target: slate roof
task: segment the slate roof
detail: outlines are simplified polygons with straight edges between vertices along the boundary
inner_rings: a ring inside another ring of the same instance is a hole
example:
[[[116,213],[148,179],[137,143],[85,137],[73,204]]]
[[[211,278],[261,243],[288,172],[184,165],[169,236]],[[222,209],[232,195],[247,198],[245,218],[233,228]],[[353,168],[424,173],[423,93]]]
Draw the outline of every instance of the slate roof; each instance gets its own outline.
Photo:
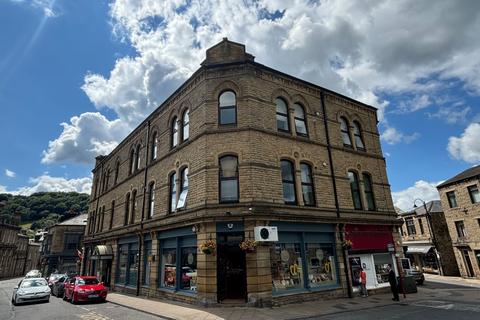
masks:
[[[443,211],[440,200],[434,200],[426,203],[427,210],[432,214],[435,213],[442,213]],[[417,203],[418,207],[408,211],[399,213],[399,217],[400,216],[410,215],[415,213],[418,216],[425,215],[425,210],[423,204],[420,204],[420,201],[415,202]]]
[[[86,214],[81,214],[57,224],[58,225],[86,225],[87,223],[88,214],[84,213]]]
[[[480,165],[478,165],[464,171],[457,175],[453,177],[438,185],[437,188],[438,189],[446,187],[457,182],[459,182],[475,177],[480,177]]]

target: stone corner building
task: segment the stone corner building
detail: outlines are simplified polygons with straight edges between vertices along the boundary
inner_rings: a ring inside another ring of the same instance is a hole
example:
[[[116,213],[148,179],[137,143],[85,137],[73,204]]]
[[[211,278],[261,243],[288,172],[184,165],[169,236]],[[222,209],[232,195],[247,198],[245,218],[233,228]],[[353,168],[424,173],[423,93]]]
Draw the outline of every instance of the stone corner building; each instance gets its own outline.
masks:
[[[480,278],[480,234],[479,230],[480,224],[480,164],[462,172],[437,186],[447,222],[449,231],[452,241],[456,260],[462,277],[475,277]]]
[[[97,157],[86,233],[83,272],[100,276],[113,290],[130,292],[151,297],[163,297],[203,304],[236,301],[258,306],[329,297],[347,296],[356,282],[359,266],[367,270],[368,288],[388,286],[386,267],[390,263],[396,266],[395,252],[401,252],[400,238],[379,138],[375,108],[255,62],[251,54],[246,53],[244,45],[225,40],[206,51],[206,59],[199,69],[107,156]],[[260,243],[255,250],[243,252],[238,244],[247,239],[254,239],[255,226],[277,227],[278,241]],[[210,240],[217,246],[213,254],[204,254],[200,248]],[[353,241],[350,249],[343,246],[345,239]]]

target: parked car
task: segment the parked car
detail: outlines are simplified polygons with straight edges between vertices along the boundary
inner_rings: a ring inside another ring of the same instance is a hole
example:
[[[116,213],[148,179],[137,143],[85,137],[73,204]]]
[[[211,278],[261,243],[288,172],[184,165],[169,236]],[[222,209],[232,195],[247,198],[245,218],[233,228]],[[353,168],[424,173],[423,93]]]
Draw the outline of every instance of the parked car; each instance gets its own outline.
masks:
[[[107,293],[108,289],[101,283],[98,280],[95,276],[75,276],[65,281],[64,286],[64,294],[63,296],[64,300],[68,300],[73,303],[76,303],[82,301],[99,301],[106,302]]]
[[[20,281],[18,285],[14,288],[12,296],[12,303],[15,305],[22,303],[38,301],[42,301],[49,302],[50,296],[51,291],[46,280],[43,278],[25,278]]]
[[[48,277],[48,284],[51,289],[53,288],[53,286],[60,278],[65,276],[65,274],[53,273]]]
[[[406,276],[410,276],[414,279],[417,284],[422,285],[424,284],[425,278],[423,272],[423,271],[413,267],[410,262],[410,259],[406,258],[402,258],[401,261],[402,262],[402,266],[406,274]]]
[[[53,285],[51,289],[51,294],[57,297],[63,297],[64,292],[64,288],[65,280],[66,282],[69,278],[65,275],[64,275],[58,279]]]
[[[42,276],[41,272],[38,270],[32,270],[28,272],[25,276],[25,278],[41,278]]]

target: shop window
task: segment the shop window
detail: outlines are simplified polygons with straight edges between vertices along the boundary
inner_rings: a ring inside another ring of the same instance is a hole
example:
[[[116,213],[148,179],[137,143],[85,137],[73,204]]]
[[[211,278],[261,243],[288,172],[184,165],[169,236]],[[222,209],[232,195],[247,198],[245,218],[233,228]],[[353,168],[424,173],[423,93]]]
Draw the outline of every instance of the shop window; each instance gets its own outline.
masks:
[[[154,132],[152,136],[151,145],[151,159],[152,161],[156,159],[157,158],[158,148],[158,133],[156,132]]]
[[[304,288],[303,277],[303,270],[302,266],[303,264],[301,254],[301,243],[275,243],[275,245],[271,247],[270,251],[272,267],[271,266],[272,274],[273,292],[288,292],[289,290],[302,289]]]
[[[283,191],[283,196],[285,204],[297,204],[295,185],[295,174],[294,167],[292,162],[287,160],[281,160],[281,171]]]
[[[361,128],[359,123],[357,121],[353,121],[353,131],[354,135],[355,143],[357,150],[361,150],[363,151],[365,150],[365,146],[363,141]]]
[[[151,262],[152,264],[152,242],[150,241],[145,241],[144,244],[144,254],[143,265],[142,284],[146,286],[150,285]]]
[[[479,203],[480,201],[480,193],[478,188],[477,185],[472,185],[474,186],[469,186],[468,189],[469,194],[471,201],[471,203]]]
[[[373,185],[372,180],[370,175],[366,173],[363,173],[364,191],[365,197],[367,204],[367,209],[370,211],[374,211],[376,210],[375,201],[373,190]]]
[[[225,91],[220,95],[219,100],[219,124],[222,125],[232,124],[236,124],[237,119],[236,110],[237,106],[236,105],[236,94],[232,91]]]
[[[220,188],[219,193],[221,203],[238,202],[239,198],[238,177],[239,177],[238,168],[238,158],[235,156],[229,156],[220,157],[219,162],[220,166],[219,175]]]
[[[189,109],[185,110],[182,119],[182,141],[184,141],[188,140],[189,136]]]
[[[119,248],[119,258],[118,269],[117,282],[123,285],[126,281],[127,266],[128,258],[128,245],[126,244],[124,245],[120,245]]]
[[[313,182],[311,166],[305,163],[301,163],[300,165],[301,169],[301,179],[302,193],[304,204],[307,206],[315,206],[314,186]]]
[[[177,192],[176,179],[176,174],[174,171],[170,176],[169,191],[170,197],[169,201],[170,211],[171,213],[175,212],[176,208],[177,200],[176,196]]]
[[[308,136],[308,134],[306,122],[304,109],[300,104],[296,103],[293,105],[294,111],[294,120],[295,124],[296,134],[300,136]]]
[[[340,120],[340,126],[342,139],[344,146],[348,147],[352,147],[352,142],[350,136],[350,130],[348,122],[344,117],[341,117]]]
[[[197,247],[188,247],[186,248],[181,248],[181,270],[182,270],[180,287],[182,290],[197,291]]]
[[[171,147],[173,148],[177,146],[178,144],[178,122],[176,117],[174,117],[171,123]]]
[[[137,246],[130,245],[130,247],[128,257],[128,261],[127,270],[128,280],[127,284],[131,285],[135,285],[137,283],[138,263],[138,250]]]
[[[308,287],[315,288],[338,284],[335,265],[336,267],[333,245],[314,243],[306,243],[306,258],[308,269]]]
[[[407,227],[407,231],[408,235],[414,235],[416,234],[416,230],[413,218],[406,218],[405,221]]]
[[[149,199],[148,204],[149,202],[148,212],[148,216],[149,218],[153,217],[155,208],[155,183],[153,182],[152,181],[149,185],[148,191]]]
[[[161,286],[165,288],[170,288],[174,289],[176,286],[176,248],[170,249],[162,249],[161,266]]]
[[[275,100],[276,106],[276,112],[277,130],[283,132],[290,132],[288,114],[288,107],[286,103],[283,99],[278,98]]]
[[[454,208],[457,207],[457,203],[455,193],[454,191],[450,191],[452,192],[447,192],[446,195],[448,200],[449,206],[450,208]]]
[[[348,176],[350,183],[351,192],[354,208],[356,210],[362,210],[363,208],[361,200],[359,182],[357,173],[352,171],[348,171]]]
[[[374,265],[375,269],[377,283],[379,284],[388,283],[388,276],[389,272],[387,270],[388,265],[393,263],[392,260],[391,254],[385,253],[380,253],[378,254],[373,254]]]
[[[186,202],[186,198],[188,194],[188,167],[187,167],[182,170],[181,171],[180,191],[180,193],[176,207],[176,209],[181,209],[185,207]]]

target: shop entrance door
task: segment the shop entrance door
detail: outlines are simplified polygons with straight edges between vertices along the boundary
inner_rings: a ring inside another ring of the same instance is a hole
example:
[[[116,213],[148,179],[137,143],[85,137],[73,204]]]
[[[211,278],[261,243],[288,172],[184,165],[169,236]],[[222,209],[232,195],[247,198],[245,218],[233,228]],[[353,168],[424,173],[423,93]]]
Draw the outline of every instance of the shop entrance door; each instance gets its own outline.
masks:
[[[473,277],[474,275],[473,267],[471,262],[468,249],[462,249],[462,253],[464,262],[466,267],[467,275],[469,277]]]
[[[217,293],[219,302],[235,301],[242,302],[246,301],[246,268],[245,253],[240,249],[239,245],[243,240],[243,232],[233,232],[229,233],[217,233]]]

